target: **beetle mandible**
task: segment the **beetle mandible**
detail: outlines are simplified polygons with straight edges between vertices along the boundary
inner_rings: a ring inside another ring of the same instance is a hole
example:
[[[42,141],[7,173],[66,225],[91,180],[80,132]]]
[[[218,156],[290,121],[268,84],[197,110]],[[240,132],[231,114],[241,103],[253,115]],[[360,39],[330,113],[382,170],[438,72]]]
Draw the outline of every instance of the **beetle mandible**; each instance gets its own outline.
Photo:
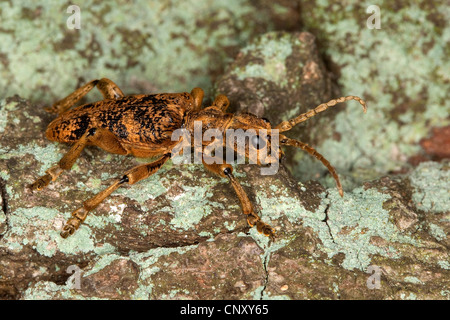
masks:
[[[76,209],[63,227],[60,234],[64,239],[73,234],[86,218],[89,212],[93,210],[114,191],[124,184],[131,185],[150,176],[159,170],[171,156],[171,151],[180,141],[172,141],[171,136],[174,131],[183,127],[193,134],[195,121],[201,121],[204,128],[214,128],[223,133],[229,129],[256,130],[256,143],[246,148],[244,156],[249,157],[249,147],[259,149],[261,145],[269,149],[271,142],[271,134],[276,132],[279,142],[276,158],[280,159],[283,152],[279,146],[291,146],[299,148],[307,152],[323,163],[335,179],[340,195],[343,196],[343,190],[338,176],[333,166],[319,153],[307,144],[287,137],[278,133],[288,131],[294,126],[339,103],[350,100],[358,101],[366,113],[366,104],[361,98],[354,96],[341,97],[322,104],[288,121],[284,121],[272,129],[270,122],[249,113],[240,113],[236,114],[226,113],[229,103],[228,98],[222,94],[218,95],[209,107],[202,108],[204,90],[195,87],[190,93],[166,93],[146,95],[142,94],[125,96],[118,86],[109,79],[92,80],[76,90],[65,98],[54,103],[47,111],[59,115],[47,127],[46,136],[49,140],[73,144],[70,149],[59,162],[48,169],[46,173],[28,187],[32,190],[41,190],[65,171],[70,169],[86,146],[93,145],[111,153],[145,158],[160,157],[155,161],[134,167],[115,180],[111,185],[84,202],[81,208]],[[214,141],[203,142],[202,159],[203,165],[210,171],[230,181],[231,185],[240,201],[242,210],[250,227],[256,226],[258,232],[273,239],[275,235],[274,229],[262,220],[255,211],[244,189],[234,175],[231,163],[216,163],[204,160],[209,155],[203,150]],[[102,93],[104,100],[86,104],[70,109],[95,86]],[[267,164],[266,159],[260,158],[258,153],[257,164]],[[261,130],[266,130],[267,135],[258,135]],[[235,148],[235,153],[243,150]],[[225,136],[221,143],[226,143]]]

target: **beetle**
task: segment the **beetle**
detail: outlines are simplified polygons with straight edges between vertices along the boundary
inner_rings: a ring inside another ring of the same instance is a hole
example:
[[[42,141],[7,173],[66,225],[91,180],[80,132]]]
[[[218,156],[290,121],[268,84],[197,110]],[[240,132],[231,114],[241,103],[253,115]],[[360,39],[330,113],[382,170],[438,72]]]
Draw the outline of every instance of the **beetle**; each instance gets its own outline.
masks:
[[[134,167],[127,171],[120,177],[115,179],[111,185],[84,202],[82,207],[74,210],[59,234],[64,238],[74,234],[86,218],[89,212],[93,210],[114,191],[124,184],[131,185],[148,177],[158,171],[171,156],[171,152],[180,141],[172,140],[172,135],[177,129],[184,128],[189,134],[194,135],[195,124],[201,121],[202,132],[212,127],[224,135],[223,140],[202,141],[199,152],[203,153],[202,162],[206,169],[223,178],[227,178],[240,201],[241,207],[250,227],[256,226],[258,232],[273,239],[275,235],[274,229],[262,220],[255,211],[244,189],[234,175],[231,164],[223,161],[210,161],[212,154],[205,152],[208,146],[218,142],[228,145],[224,132],[230,129],[254,130],[257,134],[250,140],[249,147],[245,148],[243,156],[250,157],[250,149],[257,150],[255,163],[262,165],[279,160],[283,154],[281,146],[291,146],[299,148],[307,152],[323,163],[334,178],[341,197],[344,193],[339,178],[333,166],[315,149],[304,143],[279,134],[341,102],[352,100],[358,101],[366,112],[366,104],[361,98],[354,96],[341,97],[322,104],[290,120],[282,122],[273,128],[269,121],[247,112],[234,114],[226,112],[230,102],[225,95],[219,94],[209,107],[202,108],[204,92],[201,88],[193,88],[192,92],[125,95],[113,81],[104,78],[90,81],[63,99],[56,102],[45,110],[58,115],[48,126],[45,134],[49,140],[72,144],[70,150],[55,164],[33,183],[28,186],[33,191],[41,190],[54,181],[65,171],[70,169],[86,146],[93,145],[111,153],[145,158],[158,157],[155,161]],[[71,108],[84,96],[96,86],[105,99]],[[276,133],[278,141],[273,157],[262,156],[261,150],[270,148]],[[232,148],[238,153],[243,153],[233,142]]]

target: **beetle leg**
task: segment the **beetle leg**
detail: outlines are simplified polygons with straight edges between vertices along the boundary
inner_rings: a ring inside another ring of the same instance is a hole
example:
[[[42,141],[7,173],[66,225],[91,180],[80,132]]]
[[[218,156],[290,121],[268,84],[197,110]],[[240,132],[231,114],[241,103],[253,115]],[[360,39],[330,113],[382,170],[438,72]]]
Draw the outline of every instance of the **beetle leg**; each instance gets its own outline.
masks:
[[[193,89],[192,88],[191,94],[194,99],[194,104],[193,111],[199,111],[201,108],[204,95],[204,90],[198,87],[197,87]]]
[[[92,137],[93,130],[89,130],[78,140],[74,143],[70,150],[64,155],[58,163],[47,170],[45,175],[37,179],[33,184],[29,185],[30,190],[41,190],[48,185],[51,181],[55,181],[61,173],[65,170],[69,170],[73,165],[87,144],[91,135]]]
[[[81,138],[75,142],[68,152],[61,159],[58,163],[47,170],[45,175],[37,179],[33,184],[29,185],[29,189],[39,191],[48,185],[51,181],[55,181],[64,170],[70,170],[73,165],[80,155],[83,149],[88,145],[92,144],[100,147],[109,152],[126,155],[127,152],[120,144],[115,136],[109,131],[105,129],[101,129],[91,128],[85,132]]]
[[[53,104],[50,108],[46,108],[47,112],[61,114],[68,110],[77,102],[96,86],[102,94],[105,99],[115,99],[120,98],[124,96],[123,92],[120,89],[114,82],[106,78],[99,79],[101,80],[96,79],[89,82],[83,86],[79,88],[69,95]]]
[[[96,84],[96,86],[105,99],[117,99],[121,98],[125,96],[121,89],[111,80],[106,78],[101,78]]]
[[[275,230],[269,225],[263,222],[260,217],[256,214],[250,201],[246,193],[239,182],[232,173],[232,169],[231,165],[227,164],[215,164],[217,163],[209,164],[203,162],[204,166],[209,170],[214,173],[224,178],[228,178],[234,190],[240,201],[243,213],[247,216],[247,221],[250,227],[256,226],[258,232],[263,234],[269,237],[273,240],[275,237]]]
[[[66,238],[75,232],[86,218],[88,213],[93,210],[113,192],[125,183],[129,184],[133,184],[150,176],[157,172],[170,157],[170,153],[155,161],[147,164],[137,166],[127,171],[122,177],[117,179],[108,187],[91,198],[83,202],[83,206],[72,212],[72,217],[68,219],[65,225],[64,225],[60,234],[64,238]]]
[[[225,112],[229,105],[230,105],[230,101],[229,100],[225,95],[221,94],[219,94],[215,99],[212,104],[212,106],[214,106],[218,108],[222,111]]]

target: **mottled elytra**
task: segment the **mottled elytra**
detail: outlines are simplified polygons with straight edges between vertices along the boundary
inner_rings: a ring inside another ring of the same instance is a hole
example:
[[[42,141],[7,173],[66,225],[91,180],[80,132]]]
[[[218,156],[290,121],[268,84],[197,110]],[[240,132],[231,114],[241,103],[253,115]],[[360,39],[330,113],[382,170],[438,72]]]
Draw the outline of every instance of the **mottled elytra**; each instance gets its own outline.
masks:
[[[365,101],[357,97],[350,96],[334,99],[273,128],[267,120],[248,113],[231,114],[225,112],[229,105],[229,99],[224,95],[218,95],[209,107],[202,108],[203,90],[195,87],[190,93],[166,93],[146,95],[133,95],[125,96],[115,83],[108,79],[92,80],[46,110],[59,116],[48,125],[46,136],[49,140],[73,144],[70,149],[59,162],[48,169],[45,174],[28,187],[33,190],[41,190],[51,182],[56,180],[63,171],[71,168],[86,146],[93,145],[111,153],[145,158],[160,157],[155,161],[132,168],[121,175],[111,185],[84,202],[82,207],[75,210],[62,229],[61,236],[65,238],[73,234],[87,217],[88,213],[94,209],[106,198],[123,184],[133,184],[157,172],[171,156],[172,151],[179,141],[172,141],[172,132],[183,127],[188,130],[190,135],[194,135],[194,122],[201,121],[203,128],[216,128],[222,133],[230,129],[254,130],[257,134],[250,139],[249,147],[244,149],[244,157],[249,157],[249,149],[253,148],[257,149],[257,165],[271,163],[267,158],[263,158],[261,150],[270,148],[272,135],[278,134],[279,144],[276,151],[276,160],[280,159],[283,152],[279,146],[293,146],[303,149],[323,163],[336,181],[339,192],[342,197],[343,191],[337,173],[327,160],[313,148],[302,142],[287,137],[278,133],[290,130],[294,126],[339,103],[350,100],[357,100],[366,111]],[[275,233],[273,228],[262,221],[254,209],[244,189],[234,175],[231,165],[225,161],[219,162],[207,161],[212,154],[206,152],[207,146],[215,141],[204,142],[201,149],[203,165],[210,171],[221,177],[228,178],[240,202],[248,223],[251,227],[255,226],[259,232],[274,239]],[[70,108],[95,86],[103,94],[104,100]],[[242,152],[241,148],[234,148],[236,153]],[[220,143],[226,144],[225,134]],[[264,130],[268,135],[258,134]]]

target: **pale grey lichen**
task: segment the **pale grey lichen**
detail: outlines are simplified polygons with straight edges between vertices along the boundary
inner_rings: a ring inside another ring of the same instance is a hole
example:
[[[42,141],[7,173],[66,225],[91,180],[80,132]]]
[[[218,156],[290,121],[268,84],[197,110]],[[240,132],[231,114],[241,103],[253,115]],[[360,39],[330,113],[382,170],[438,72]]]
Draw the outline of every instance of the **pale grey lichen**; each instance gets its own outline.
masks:
[[[447,166],[442,166],[434,162],[423,162],[413,171],[409,178],[414,189],[414,192],[412,198],[418,208],[422,210],[438,213],[446,212],[450,212],[450,168]]]
[[[401,253],[392,246],[380,247],[371,243],[371,237],[380,237],[389,242],[394,242],[413,244],[417,243],[416,239],[400,232],[390,219],[389,212],[382,208],[384,201],[391,199],[389,195],[381,193],[374,189],[356,188],[353,192],[345,194],[344,198],[340,197],[337,191],[328,192],[323,198],[323,203],[328,206],[326,221],[308,217],[304,219],[304,225],[312,227],[318,234],[322,242],[320,249],[330,257],[342,252],[345,256],[342,266],[347,269],[359,269],[365,271],[371,262],[371,256],[378,255],[396,259],[401,257]]]
[[[194,1],[152,1],[140,0],[129,3],[125,1],[110,3],[93,0],[85,0],[76,4],[80,9],[81,24],[79,30],[68,29],[67,21],[72,14],[66,12],[69,4],[56,1],[48,1],[44,4],[24,1],[0,2],[0,18],[3,30],[0,34],[0,43],[9,43],[0,50],[2,74],[0,80],[1,96],[19,93],[33,99],[48,102],[75,89],[78,78],[87,81],[101,77],[107,77],[117,81],[124,92],[131,93],[144,86],[149,90],[159,89],[168,92],[188,91],[196,85],[207,89],[211,87],[211,78],[208,68],[221,68],[228,59],[225,49],[243,44],[262,25],[267,29],[272,27],[272,22],[255,13],[255,6],[249,0],[231,0],[226,2]],[[94,97],[100,97],[99,93],[94,93]]]
[[[261,37],[258,42],[250,44],[242,50],[243,55],[250,52],[254,55],[262,57],[263,59],[262,63],[254,63],[246,65],[244,68],[237,70],[232,70],[230,74],[235,74],[240,81],[246,78],[262,78],[268,81],[279,83],[284,88],[287,84],[287,73],[285,59],[291,55],[292,51],[292,45],[295,45],[296,43],[292,43],[290,37],[283,37],[279,39],[271,39],[270,34],[266,37]],[[297,38],[297,45],[301,42]]]
[[[339,82],[343,95],[357,95],[368,101],[368,113],[364,116],[354,103],[347,103],[345,110],[339,113],[332,123],[340,139],[328,139],[316,147],[341,173],[359,168],[370,167],[373,171],[371,179],[377,178],[387,172],[400,169],[408,158],[420,151],[419,141],[428,135],[430,128],[449,125],[450,102],[448,98],[449,86],[448,75],[449,63],[447,45],[450,39],[450,34],[445,26],[450,17],[449,12],[443,2],[430,8],[425,0],[413,3],[402,1],[395,5],[387,2],[379,4],[382,24],[380,29],[370,29],[365,26],[370,14],[364,12],[369,5],[356,1],[337,4],[329,1],[322,1],[315,4],[304,4],[301,16],[305,25],[314,29],[319,42],[326,45],[321,46],[321,50],[333,63],[340,73]],[[306,155],[297,154],[303,165],[296,168],[296,176],[304,180],[313,178],[312,173],[322,170],[321,165]]]

